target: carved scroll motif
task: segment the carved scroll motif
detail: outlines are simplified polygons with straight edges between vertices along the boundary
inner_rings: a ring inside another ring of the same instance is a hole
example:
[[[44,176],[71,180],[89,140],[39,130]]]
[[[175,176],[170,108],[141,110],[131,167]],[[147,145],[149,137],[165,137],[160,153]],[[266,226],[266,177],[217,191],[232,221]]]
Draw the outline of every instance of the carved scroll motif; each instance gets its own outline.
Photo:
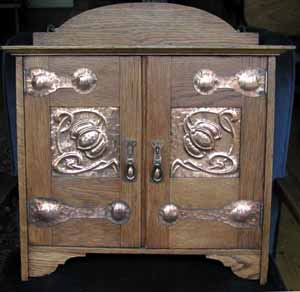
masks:
[[[79,175],[90,176],[113,177],[119,176],[119,109],[111,107],[100,108],[52,108],[51,115],[51,139],[52,161],[52,171],[53,175]]]
[[[77,93],[82,94],[87,94],[91,92],[96,86],[97,78],[95,74],[91,70],[87,68],[80,68],[71,75],[65,76],[59,76],[52,72],[45,70],[41,68],[33,68],[25,71],[25,92],[32,95],[39,96],[45,96],[50,94],[61,88],[73,88]]]
[[[198,220],[215,221],[230,225],[236,228],[255,228],[259,226],[260,222],[261,207],[261,203],[256,201],[241,200],[232,203],[222,208],[211,209],[193,208],[181,208],[173,204],[167,204],[161,207],[159,214],[160,219],[162,223],[171,224],[175,224],[179,220],[191,221]]]
[[[209,69],[203,69],[198,72],[194,77],[193,81],[194,87],[197,92],[202,95],[210,95],[219,89],[232,89],[246,96],[253,97],[258,97],[266,95],[266,71],[263,69],[250,69],[239,72],[234,76],[228,77],[221,77],[216,75],[216,73]]]
[[[239,165],[240,123],[240,109],[236,108],[174,108],[172,111],[172,129],[171,176],[174,177],[181,177],[224,176],[237,177]]]

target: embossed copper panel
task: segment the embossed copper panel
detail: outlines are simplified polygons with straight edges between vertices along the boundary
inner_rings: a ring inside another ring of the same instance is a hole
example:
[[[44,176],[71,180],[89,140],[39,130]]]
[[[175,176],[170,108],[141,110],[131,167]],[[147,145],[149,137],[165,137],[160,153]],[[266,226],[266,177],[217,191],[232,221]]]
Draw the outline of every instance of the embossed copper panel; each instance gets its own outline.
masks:
[[[235,76],[223,77],[217,76],[215,72],[209,69],[202,69],[195,75],[193,81],[194,87],[197,92],[202,95],[209,95],[213,93],[219,89],[232,89],[246,96],[253,97],[257,97],[266,95],[266,71],[263,69],[250,69],[238,72]]]
[[[159,211],[159,217],[162,223],[169,224],[175,224],[179,220],[185,220],[189,221],[198,220],[217,221],[226,224],[230,225],[236,228],[254,228],[259,226],[260,222],[261,207],[261,203],[256,201],[242,200],[231,203],[222,208],[214,209],[206,209],[196,208],[192,209],[186,208],[181,208],[173,204],[167,204],[161,207]]]
[[[42,227],[48,227],[56,225],[67,221],[71,219],[78,219],[82,218],[91,219],[106,219],[110,221],[115,224],[124,224],[128,222],[130,215],[130,209],[127,203],[122,201],[115,201],[108,205],[104,206],[100,206],[89,208],[75,207],[64,203],[55,199],[38,197],[33,199],[28,202],[28,213],[29,223]]]
[[[119,108],[111,107],[102,107],[90,108],[92,107],[79,108],[53,107],[51,110],[51,140],[52,162],[52,175],[75,175],[88,176],[115,177],[119,177],[119,155],[120,149],[119,137],[120,133],[119,116]]]
[[[216,177],[220,176],[229,177],[238,177],[239,173],[240,129],[240,118],[241,114],[239,108],[224,108],[220,107],[208,108],[173,108],[171,122],[172,127],[171,132],[172,149],[171,152],[171,177]]]
[[[95,74],[91,70],[87,68],[80,68],[72,74],[65,76],[57,76],[54,72],[50,72],[41,68],[33,68],[25,71],[25,92],[32,95],[39,96],[45,96],[61,88],[72,88],[78,93],[83,94],[87,94],[91,92],[96,86],[97,78]]]

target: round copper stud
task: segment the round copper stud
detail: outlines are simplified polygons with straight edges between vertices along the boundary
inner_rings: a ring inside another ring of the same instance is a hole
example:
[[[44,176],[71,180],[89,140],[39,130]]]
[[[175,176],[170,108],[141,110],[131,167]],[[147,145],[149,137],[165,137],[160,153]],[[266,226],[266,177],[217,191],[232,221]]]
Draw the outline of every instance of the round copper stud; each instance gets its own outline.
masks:
[[[167,204],[162,207],[161,207],[159,212],[159,216],[162,222],[168,224],[174,224],[178,218],[179,216],[179,210],[177,206],[173,204]]]
[[[130,208],[126,202],[120,201],[114,201],[110,206],[110,213],[111,221],[116,224],[126,224],[128,221],[129,220],[131,211]]]

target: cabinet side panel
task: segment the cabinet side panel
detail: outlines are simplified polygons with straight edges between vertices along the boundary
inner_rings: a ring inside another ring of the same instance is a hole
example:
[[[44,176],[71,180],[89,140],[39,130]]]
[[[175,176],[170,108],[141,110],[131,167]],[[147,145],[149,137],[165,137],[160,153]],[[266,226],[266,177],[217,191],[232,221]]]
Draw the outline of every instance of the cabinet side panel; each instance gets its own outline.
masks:
[[[18,151],[18,178],[19,196],[20,238],[21,265],[21,277],[23,281],[28,280],[28,245],[27,222],[26,195],[26,177],[25,154],[25,146],[24,123],[24,108],[23,85],[23,57],[16,57],[16,98],[17,120],[17,129]]]
[[[275,87],[276,61],[275,57],[270,57],[268,64],[268,87],[267,106],[266,129],[266,143],[265,166],[265,172],[264,195],[264,201],[263,230],[262,243],[261,266],[261,274],[260,283],[264,285],[267,281],[267,277],[269,260],[269,244],[270,224],[271,210],[272,188],[272,179],[273,157],[274,130],[274,122],[275,100]]]

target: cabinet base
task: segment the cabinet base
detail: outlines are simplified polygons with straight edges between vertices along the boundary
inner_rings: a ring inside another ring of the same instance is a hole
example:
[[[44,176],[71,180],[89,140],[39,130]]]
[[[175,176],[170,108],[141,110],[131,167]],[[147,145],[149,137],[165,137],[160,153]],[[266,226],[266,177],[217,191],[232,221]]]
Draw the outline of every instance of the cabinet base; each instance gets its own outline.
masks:
[[[117,248],[89,248],[67,247],[48,247],[36,246],[29,249],[29,263],[28,267],[24,267],[22,263],[22,269],[28,269],[28,273],[29,277],[37,277],[49,274],[55,271],[58,266],[65,263],[69,259],[75,257],[83,257],[90,253],[123,254],[165,254],[204,255],[209,259],[221,261],[225,267],[230,267],[234,274],[241,278],[255,280],[260,278],[260,250],[229,250],[207,249],[163,249]],[[23,282],[28,279],[26,278],[22,277]]]
[[[258,255],[254,255],[248,254],[250,255],[207,255],[206,258],[221,261],[225,267],[230,267],[233,273],[239,277],[242,278],[247,279],[251,279],[255,280],[259,279],[260,273],[260,256]]]

